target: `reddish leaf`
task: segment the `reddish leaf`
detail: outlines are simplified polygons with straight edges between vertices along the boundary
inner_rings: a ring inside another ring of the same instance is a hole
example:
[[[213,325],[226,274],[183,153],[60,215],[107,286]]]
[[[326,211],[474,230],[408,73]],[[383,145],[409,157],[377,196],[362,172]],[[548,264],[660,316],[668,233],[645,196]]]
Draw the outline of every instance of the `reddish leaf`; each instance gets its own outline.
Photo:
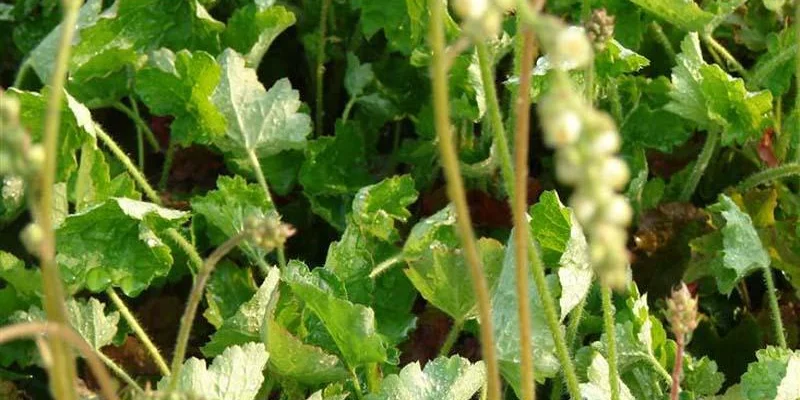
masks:
[[[779,162],[776,157],[774,153],[773,145],[773,141],[775,133],[773,128],[767,128],[764,132],[758,146],[758,150],[759,158],[769,167],[775,167],[779,165]]]

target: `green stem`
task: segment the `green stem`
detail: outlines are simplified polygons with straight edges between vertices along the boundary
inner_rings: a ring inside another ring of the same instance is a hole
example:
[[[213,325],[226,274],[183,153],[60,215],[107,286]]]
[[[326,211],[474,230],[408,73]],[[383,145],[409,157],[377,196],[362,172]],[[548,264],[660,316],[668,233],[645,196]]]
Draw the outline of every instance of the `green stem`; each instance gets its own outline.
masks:
[[[746,78],[748,75],[747,71],[737,59],[723,46],[718,42],[709,34],[704,34],[706,35],[702,35],[702,39],[721,56],[725,59],[730,67],[731,67],[743,77]]]
[[[136,128],[137,138],[138,167],[141,171],[145,171],[145,160],[144,137],[143,130],[140,124],[134,124]],[[139,116],[139,111],[137,103],[134,99],[131,102],[132,108],[135,114]]]
[[[603,312],[604,327],[604,331],[606,338],[606,344],[609,369],[609,377],[611,393],[611,400],[619,400],[619,395],[620,391],[619,384],[619,376],[617,360],[616,335],[614,317],[614,307],[612,303],[612,292],[609,286],[601,282],[601,292]]]
[[[315,105],[315,128],[317,137],[321,136],[323,132],[324,100],[324,90],[323,81],[325,68],[324,64],[325,58],[325,47],[327,24],[327,18],[328,10],[330,6],[331,0],[322,0],[321,5],[319,27],[319,32],[315,73],[316,94]]]
[[[275,206],[275,204],[270,193],[268,184],[262,170],[260,162],[255,152],[249,149],[248,154],[249,161],[254,170],[257,180],[263,191],[270,205]],[[278,262],[282,270],[286,265],[286,261],[283,244],[276,248]]]
[[[402,261],[403,261],[403,256],[402,252],[400,252],[378,264],[370,273],[369,276],[372,279],[374,279]]]
[[[168,392],[174,392],[177,388],[179,381],[180,373],[185,356],[191,330],[196,313],[204,291],[205,286],[211,274],[219,261],[239,244],[250,233],[246,231],[233,236],[221,245],[206,259],[197,276],[191,292],[187,301],[186,308],[181,318],[172,363],[171,374],[171,378],[169,383]]]
[[[621,101],[620,96],[616,82],[611,82],[607,87],[609,100],[611,104],[611,113],[618,126],[622,124],[623,120],[623,114]]]
[[[144,329],[121,298],[117,294],[113,288],[108,288],[106,293],[134,333],[139,339],[152,358],[159,369],[164,376],[170,376],[170,371],[168,365],[158,349],[152,341]]]
[[[30,62],[30,58],[27,58],[22,64],[16,74],[12,87],[16,88],[21,89],[21,85],[25,82],[24,81],[32,67]]]
[[[668,385],[672,385],[673,381],[672,376],[659,362],[652,354],[649,354],[648,359],[649,362],[661,377]]]
[[[674,48],[671,42],[663,30],[662,26],[658,22],[654,21],[650,24],[650,29],[654,32],[656,41],[663,47],[666,53],[669,58],[670,62],[674,61],[676,57],[676,53]]]
[[[738,189],[742,192],[744,192],[760,185],[777,180],[796,175],[800,175],[800,163],[791,163],[768,169],[755,173],[743,181],[738,185]]]
[[[784,328],[778,301],[777,298],[777,291],[773,279],[771,270],[769,266],[765,266],[763,270],[765,279],[771,315],[774,331],[778,345],[782,348],[786,349],[787,345]]]
[[[567,346],[570,352],[575,352],[576,341],[588,298],[587,294],[571,312],[569,324],[567,327],[566,336],[566,340]],[[564,386],[563,383],[564,379],[563,375],[559,374],[555,381],[556,383],[553,387],[550,398],[552,400],[560,400],[562,396]]]
[[[458,339],[463,329],[464,321],[462,320],[455,320],[439,351],[438,356],[448,356],[454,345]]]
[[[156,152],[161,151],[160,146],[154,134],[148,125],[141,117],[138,112],[138,106],[134,109],[128,107],[121,102],[114,102],[112,107],[128,116],[134,123],[140,129],[144,132],[146,139]],[[131,99],[132,104],[137,100]]]
[[[181,248],[188,257],[194,268],[190,269],[193,274],[197,273],[203,264],[203,260],[194,245],[180,234],[175,228],[168,228],[165,232],[170,239]]]
[[[527,73],[520,76],[518,96],[515,100],[515,113],[514,168],[514,186],[512,200],[512,213],[514,229],[513,237],[515,245],[515,277],[519,325],[521,385],[522,400],[531,400],[535,398],[535,384],[530,303],[529,298],[529,266],[528,262],[530,229],[527,217],[527,191],[530,126],[530,96],[531,74]],[[521,32],[523,43],[521,58],[521,70],[532,71],[535,54],[535,46],[533,32],[529,26],[523,26]],[[540,261],[536,247],[532,247],[530,257]]]
[[[429,0],[430,19],[429,24],[429,41],[432,51],[431,77],[434,112],[434,124],[439,139],[438,143],[441,160],[447,184],[448,196],[455,206],[457,227],[467,263],[477,303],[480,323],[480,335],[482,351],[487,370],[488,399],[499,400],[501,396],[501,389],[498,363],[493,334],[489,289],[485,278],[481,259],[478,253],[462,178],[459,171],[459,163],[450,123],[448,93],[448,73],[445,63],[444,4],[439,0]]]
[[[165,157],[159,182],[158,187],[160,191],[164,191],[167,186],[174,159],[174,155],[176,150],[177,145],[171,138],[170,140]]]
[[[348,118],[349,120],[349,115],[353,106],[357,100],[359,98],[355,97],[351,97],[346,104],[345,109],[344,109],[342,118],[343,122],[347,122]]]
[[[363,395],[361,383],[355,370],[355,369],[351,368],[350,370],[352,381],[353,386],[354,386],[356,397],[359,400],[363,400],[364,396]]]
[[[160,205],[162,204],[161,200],[156,191],[150,185],[141,171],[136,168],[132,161],[110,136],[97,124],[95,124],[95,129],[97,137],[108,147],[111,152],[123,165],[128,172],[137,183],[148,198],[154,203]]]
[[[482,85],[484,90],[488,112],[489,121],[493,135],[493,141],[499,157],[499,164],[505,188],[510,200],[513,197],[514,189],[514,175],[508,141],[503,123],[496,91],[494,76],[487,46],[484,41],[477,41],[475,44],[479,63]]]
[[[715,151],[719,140],[719,131],[713,130],[708,132],[707,138],[696,163],[693,168],[679,197],[679,201],[688,202],[691,198]]]
[[[65,325],[69,325],[60,273],[55,261],[56,241],[53,220],[53,189],[57,172],[58,140],[64,89],[70,56],[72,39],[74,34],[81,1],[77,0],[62,0],[63,18],[59,26],[60,32],[59,42],[54,66],[50,82],[51,89],[47,100],[43,131],[43,143],[45,158],[40,177],[39,188],[40,197],[36,221],[43,233],[40,244],[39,253],[42,275],[44,294],[43,304],[48,320]],[[48,341],[52,357],[52,367],[50,373],[50,386],[52,394],[59,400],[76,400],[77,396],[75,384],[77,378],[74,354],[61,337],[50,337]]]
[[[366,368],[367,380],[367,385],[369,393],[376,393],[380,390],[381,380],[380,372],[378,363],[369,363]]]
[[[113,372],[138,394],[143,395],[146,393],[139,385],[123,368],[119,366],[112,360],[100,351],[98,350],[96,353],[99,359]]]

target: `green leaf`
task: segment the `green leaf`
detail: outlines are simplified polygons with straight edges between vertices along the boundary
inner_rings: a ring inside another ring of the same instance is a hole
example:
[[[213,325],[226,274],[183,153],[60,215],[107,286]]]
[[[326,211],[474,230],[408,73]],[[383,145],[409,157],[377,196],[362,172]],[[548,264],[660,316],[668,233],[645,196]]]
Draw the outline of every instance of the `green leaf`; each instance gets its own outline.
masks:
[[[379,183],[361,188],[356,194],[353,204],[352,221],[365,233],[389,242],[394,242],[399,239],[399,235],[394,225],[395,220],[404,222],[412,215],[406,208],[416,201],[418,193],[415,189],[413,180],[408,174],[385,179]]]
[[[546,266],[551,267],[558,265],[570,239],[571,225],[571,211],[561,203],[556,191],[545,191],[539,196],[539,201],[530,208],[530,223],[531,231],[541,250],[542,259]]]
[[[215,245],[219,245],[229,238],[243,231],[245,227],[246,220],[250,217],[265,217],[274,211],[274,206],[266,196],[262,188],[255,184],[249,184],[242,178],[238,176],[231,177],[220,176],[217,181],[217,190],[211,191],[200,197],[194,197],[191,201],[193,211],[204,218],[208,225],[207,235]],[[265,250],[244,241],[240,246],[249,257],[254,261],[262,260],[266,254]]]
[[[208,282],[205,297],[209,307],[204,311],[203,315],[217,330],[223,325],[224,321],[234,316],[242,305],[253,297],[257,289],[250,269],[240,267],[232,263],[223,261],[218,264]]]
[[[364,136],[355,123],[345,123],[337,120],[336,127],[336,135],[332,137],[321,137],[309,143],[306,153],[306,159],[300,171],[299,180],[307,194],[316,195],[348,195],[352,194],[373,181],[366,167],[366,145]]]
[[[702,31],[709,22],[713,21],[714,15],[701,9],[696,3],[679,0],[630,0],[634,3],[645,10],[685,31]]]
[[[210,144],[225,132],[225,119],[211,102],[210,97],[220,79],[220,69],[213,57],[207,53],[198,51],[193,53],[185,50],[175,53],[165,48],[150,53],[147,64],[136,73],[135,89],[137,94],[148,107],[151,113],[158,115],[170,115],[175,117],[170,126],[171,138],[176,144],[187,146],[193,143]]]
[[[87,109],[65,92],[67,100],[62,108],[58,139],[56,181],[66,181],[70,174],[74,172],[77,168],[76,152],[84,142],[91,140],[94,133],[94,124]],[[44,88],[41,93],[22,91],[12,88],[8,92],[20,100],[20,123],[27,131],[34,142],[41,142],[43,138],[43,121],[45,116],[47,99],[51,90]]]
[[[241,305],[233,316],[225,320],[220,328],[213,333],[209,341],[201,350],[205,356],[210,357],[219,355],[228,347],[232,345],[239,345],[249,342],[260,341],[259,333],[267,315],[270,303],[275,295],[280,277],[279,270],[272,268],[257,291],[250,300]]]
[[[344,85],[350,97],[353,98],[360,97],[366,88],[375,78],[371,63],[361,64],[357,56],[352,53],[347,53],[347,67],[345,75]]]
[[[291,288],[292,292],[306,304],[322,322],[327,331],[333,339],[347,364],[351,368],[371,362],[384,362],[387,358],[386,345],[376,330],[374,313],[372,309],[340,298],[302,263],[293,260],[287,267],[282,278]]]
[[[675,147],[684,144],[692,135],[692,130],[687,127],[683,120],[679,120],[675,114],[661,107],[652,109],[648,104],[638,104],[625,118],[620,128],[620,132],[626,145],[634,145],[658,150],[667,153],[672,152]],[[652,134],[652,126],[658,126],[660,131],[657,135]]]
[[[75,200],[75,211],[82,211],[88,207],[101,203],[113,197],[124,197],[139,200],[141,195],[136,189],[135,183],[127,172],[122,172],[112,179],[109,165],[103,152],[95,143],[84,143],[81,149],[79,165],[77,174],[73,175],[74,183],[70,182],[70,198]]]
[[[267,363],[269,356],[263,343],[248,343],[242,346],[232,346],[228,348],[219,356],[214,359],[212,365],[207,368],[205,360],[191,358],[185,362],[179,377],[163,377],[158,384],[158,390],[166,390],[169,385],[170,379],[178,379],[177,389],[181,392],[200,397],[206,400],[251,400],[255,399],[264,380],[263,371]]]
[[[440,357],[428,362],[422,370],[418,361],[408,364],[398,374],[385,377],[378,392],[367,396],[366,400],[412,399],[417,400],[470,400],[484,384],[486,377],[485,367],[482,361],[472,364],[467,360],[457,355],[450,358]]]
[[[580,384],[580,389],[582,397],[586,399],[603,400],[611,400],[611,393],[609,373],[609,365],[605,358],[599,353],[594,353],[591,359],[591,363],[587,371],[588,382]],[[634,398],[623,381],[619,378],[619,400],[634,400]]]
[[[212,95],[212,101],[227,120],[226,137],[218,139],[215,144],[226,151],[241,155],[252,153],[262,156],[273,155],[288,149],[303,149],[306,144],[306,137],[311,131],[311,120],[307,114],[297,112],[300,107],[299,92],[293,89],[287,78],[279,79],[267,92],[258,80],[255,70],[245,66],[245,59],[233,50],[227,48],[218,59],[222,72],[222,79]]]
[[[414,226],[403,248],[403,257],[410,267],[405,273],[423,297],[435,306],[445,312],[458,322],[477,317],[476,298],[466,262],[458,240],[455,225],[455,213],[452,206],[448,206]],[[484,239],[478,240],[478,248],[487,281],[491,287],[496,280],[501,267],[503,252],[502,244],[492,239]]]
[[[4,323],[8,317],[17,310],[26,309],[31,305],[38,305],[42,296],[42,283],[40,271],[37,269],[26,269],[24,263],[13,255],[4,251],[0,251],[0,279],[4,283],[4,287],[0,288],[0,322]]]
[[[757,88],[765,88],[771,91],[772,95],[777,98],[786,93],[789,89],[793,78],[798,47],[796,30],[790,27],[778,33],[770,33],[767,39],[767,52],[759,57],[749,76],[749,86]]]
[[[117,326],[120,316],[116,311],[106,315],[104,311],[105,305],[93,297],[86,301],[77,301],[73,299],[67,300],[67,310],[70,320],[72,326],[94,349],[98,350],[105,346],[111,344],[117,332]]]
[[[557,272],[561,289],[561,295],[559,302],[562,320],[577,306],[586,298],[591,287],[594,275],[590,260],[588,245],[582,229],[575,217],[571,214],[571,226],[569,239],[566,249],[560,258]]]
[[[718,369],[716,362],[705,356],[699,359],[690,359],[684,365],[681,385],[684,390],[691,392],[696,396],[709,396],[718,393],[722,386],[725,380],[724,376]]]
[[[649,60],[643,56],[625,47],[617,41],[613,39],[606,43],[605,48],[597,54],[595,61],[596,72],[598,76],[607,79],[638,71],[650,64]]]
[[[497,285],[492,294],[492,317],[498,358],[501,363],[502,372],[511,383],[515,390],[519,390],[520,342],[519,331],[518,298],[516,292],[516,278],[514,241],[510,239],[506,247],[506,251]],[[533,357],[537,380],[542,381],[547,378],[556,376],[560,370],[560,365],[556,356],[554,340],[546,322],[540,296],[530,275],[528,290],[531,314],[530,318],[532,326],[537,326],[531,333],[531,341],[533,348]],[[553,295],[559,294],[556,276],[548,275],[547,280],[550,291]]]
[[[747,91],[741,79],[732,77],[715,64],[709,65],[704,62],[700,48],[699,38],[696,33],[689,33],[681,44],[682,53],[677,56],[677,65],[673,68],[672,77],[673,89],[670,95],[672,101],[664,108],[693,122],[701,129],[710,130],[714,129],[722,131],[722,145],[741,144],[750,139],[760,138],[762,125],[765,121],[765,116],[772,108],[772,96],[768,91],[752,92]]]
[[[265,327],[264,341],[271,356],[269,363],[270,370],[274,370],[277,374],[296,380],[305,385],[317,386],[325,383],[345,380],[350,375],[337,357],[327,353],[318,347],[306,344],[297,338],[274,320],[270,320]]]
[[[150,285],[154,278],[166,276],[173,262],[170,247],[159,238],[158,234],[168,228],[178,226],[188,218],[185,212],[163,208],[153,204],[122,198],[112,198],[103,203],[67,217],[56,233],[58,247],[56,258],[65,282],[72,292],[85,288],[97,293],[111,287],[120,287],[127,296],[134,297]]]
[[[788,400],[800,398],[800,381],[797,377],[800,370],[800,351],[794,351],[770,346],[756,352],[757,361],[749,364],[747,372],[741,376],[741,392],[747,400],[765,399]]]
[[[288,28],[295,24],[296,20],[295,15],[285,7],[275,5],[264,8],[255,4],[249,4],[236,10],[227,22],[227,26],[222,36],[223,45],[232,49],[245,56],[247,66],[256,68],[276,37]]]

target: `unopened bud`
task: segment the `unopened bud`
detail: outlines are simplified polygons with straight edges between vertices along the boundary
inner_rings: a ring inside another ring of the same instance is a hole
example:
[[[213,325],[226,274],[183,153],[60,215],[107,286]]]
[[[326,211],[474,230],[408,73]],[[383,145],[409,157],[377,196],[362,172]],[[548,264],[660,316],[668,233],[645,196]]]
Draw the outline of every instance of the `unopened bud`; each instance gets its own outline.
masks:
[[[680,286],[674,290],[671,295],[667,300],[667,315],[673,334],[677,337],[681,337],[692,332],[696,329],[698,322],[698,301],[691,293],[685,284],[681,282]]]
[[[37,256],[39,253],[40,246],[44,236],[44,232],[38,224],[34,223],[30,223],[23,229],[20,235],[20,239],[28,252]]]
[[[271,251],[278,247],[282,247],[288,238],[294,234],[295,230],[291,225],[281,222],[276,213],[266,217],[251,217],[246,219],[245,224],[245,228],[250,234],[250,242],[259,247],[267,251]]]
[[[29,163],[29,167],[33,172],[37,172],[41,170],[44,164],[46,158],[45,153],[44,147],[40,144],[32,144],[28,150],[27,155],[27,159]]]
[[[601,8],[593,11],[590,19],[586,24],[587,36],[597,51],[602,51],[605,47],[607,42],[613,38],[615,25],[615,17],[607,13],[606,10]]]
[[[588,65],[591,61],[593,56],[592,47],[582,27],[571,26],[558,33],[554,45],[553,56],[556,63],[561,68],[568,69],[579,68]]]
[[[575,143],[581,134],[582,124],[580,117],[574,111],[564,111],[556,115],[548,125],[545,136],[546,144],[551,147],[556,148],[560,148]]]
[[[613,157],[605,159],[602,165],[601,170],[602,179],[612,188],[616,190],[620,190],[624,188],[629,179],[629,171],[625,162],[619,158]]]

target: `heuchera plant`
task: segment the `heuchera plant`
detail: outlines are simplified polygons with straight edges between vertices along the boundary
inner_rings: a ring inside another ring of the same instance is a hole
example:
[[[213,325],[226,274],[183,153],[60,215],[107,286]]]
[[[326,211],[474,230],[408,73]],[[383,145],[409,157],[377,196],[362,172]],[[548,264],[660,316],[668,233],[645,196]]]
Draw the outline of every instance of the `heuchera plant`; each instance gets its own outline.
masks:
[[[452,0],[199,0],[24,0],[0,5],[0,331],[0,399],[411,400],[530,399],[799,399],[800,383],[800,4],[784,0]]]

